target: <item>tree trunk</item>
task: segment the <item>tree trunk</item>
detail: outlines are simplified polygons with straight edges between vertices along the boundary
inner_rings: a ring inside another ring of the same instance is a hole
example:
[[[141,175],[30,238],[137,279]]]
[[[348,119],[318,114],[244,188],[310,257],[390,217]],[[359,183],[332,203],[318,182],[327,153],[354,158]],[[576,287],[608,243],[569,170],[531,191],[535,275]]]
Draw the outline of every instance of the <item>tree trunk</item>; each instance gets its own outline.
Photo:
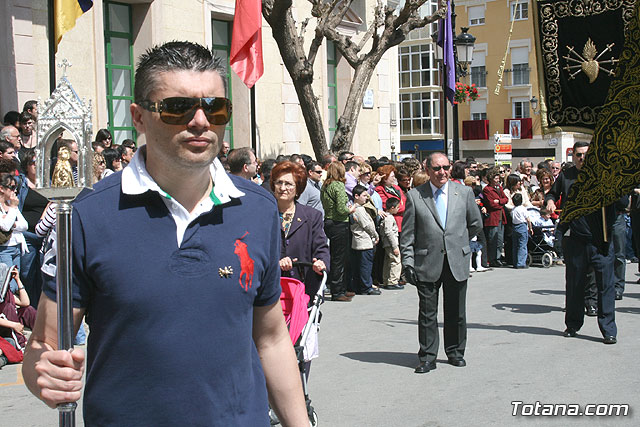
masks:
[[[360,111],[361,111],[363,97],[375,69],[375,64],[380,60],[372,59],[363,62],[356,68],[347,98],[343,112],[338,121],[337,128],[331,146],[331,151],[335,153],[350,149],[353,140]]]
[[[312,85],[314,75],[312,65],[308,63],[301,41],[297,34],[295,22],[289,8],[280,13],[276,13],[277,9],[268,10],[263,4],[263,15],[271,27],[273,36],[279,48],[284,63],[292,79],[298,98],[307,129],[316,158],[320,159],[328,153],[325,131],[317,101]],[[273,4],[277,5],[278,1]]]

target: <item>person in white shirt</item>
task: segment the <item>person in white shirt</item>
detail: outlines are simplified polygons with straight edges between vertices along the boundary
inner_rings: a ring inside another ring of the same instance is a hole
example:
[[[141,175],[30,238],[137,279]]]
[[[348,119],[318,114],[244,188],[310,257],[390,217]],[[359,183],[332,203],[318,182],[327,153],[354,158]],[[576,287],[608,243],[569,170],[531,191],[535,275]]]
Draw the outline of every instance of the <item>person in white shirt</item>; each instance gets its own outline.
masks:
[[[516,193],[512,196],[512,200],[514,207],[511,213],[512,217],[513,229],[512,233],[513,245],[512,243],[513,252],[514,268],[518,269],[527,268],[526,264],[527,254],[527,246],[528,236],[532,230],[531,223],[527,214],[527,210],[522,204],[522,196],[520,193]]]

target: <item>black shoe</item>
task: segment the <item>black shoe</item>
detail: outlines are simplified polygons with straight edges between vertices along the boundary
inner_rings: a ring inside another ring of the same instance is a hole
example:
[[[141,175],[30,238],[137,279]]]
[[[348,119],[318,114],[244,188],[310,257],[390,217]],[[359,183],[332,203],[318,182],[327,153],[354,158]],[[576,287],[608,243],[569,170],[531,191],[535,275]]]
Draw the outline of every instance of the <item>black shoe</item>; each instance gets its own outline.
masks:
[[[332,297],[332,301],[345,302],[351,302],[352,300],[352,298],[345,295],[346,294],[342,294],[340,295],[336,295]]]
[[[623,297],[622,293],[616,293],[615,298],[615,300],[622,300],[623,298]]]
[[[385,285],[383,288],[386,290],[399,290],[404,289],[404,286],[402,285],[397,284],[393,285]]]
[[[381,295],[381,291],[380,290],[371,288],[366,291],[356,293],[359,295]]]
[[[598,316],[597,315],[597,309],[594,305],[590,305],[586,307],[586,315],[592,317]]]
[[[420,374],[427,373],[432,370],[436,370],[436,363],[434,362],[422,362],[415,368],[414,372]]]
[[[460,367],[465,367],[466,365],[466,361],[461,357],[449,357],[448,359],[448,363],[453,366]]]
[[[575,337],[577,336],[577,332],[575,329],[571,328],[567,328],[563,333],[563,336],[566,337]]]
[[[501,267],[504,265],[499,261],[494,261],[489,264],[490,267],[497,268]]]
[[[612,336],[605,336],[603,340],[603,343],[606,344],[616,344],[617,342],[617,341],[616,337]]]

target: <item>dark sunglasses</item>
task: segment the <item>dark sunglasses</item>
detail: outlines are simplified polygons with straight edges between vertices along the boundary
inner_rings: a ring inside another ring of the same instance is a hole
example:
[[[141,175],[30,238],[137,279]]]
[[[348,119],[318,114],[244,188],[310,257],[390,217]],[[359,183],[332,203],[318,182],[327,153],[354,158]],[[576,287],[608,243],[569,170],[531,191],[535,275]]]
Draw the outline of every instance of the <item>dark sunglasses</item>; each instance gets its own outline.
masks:
[[[585,153],[575,153],[575,155],[577,158],[581,158],[585,156],[587,154]]]
[[[142,101],[137,104],[149,111],[159,113],[162,121],[167,124],[174,125],[184,125],[190,122],[199,108],[201,108],[210,124],[217,125],[223,125],[228,123],[231,117],[232,105],[229,99],[222,97],[204,97],[200,98],[178,97],[170,97],[157,102],[147,101]]]
[[[450,165],[447,165],[443,166],[431,166],[430,168],[434,171],[436,172],[442,170],[440,169],[445,169],[443,170],[448,171],[451,167]]]
[[[11,186],[2,186],[5,188],[15,192],[17,190],[17,186],[15,185]]]

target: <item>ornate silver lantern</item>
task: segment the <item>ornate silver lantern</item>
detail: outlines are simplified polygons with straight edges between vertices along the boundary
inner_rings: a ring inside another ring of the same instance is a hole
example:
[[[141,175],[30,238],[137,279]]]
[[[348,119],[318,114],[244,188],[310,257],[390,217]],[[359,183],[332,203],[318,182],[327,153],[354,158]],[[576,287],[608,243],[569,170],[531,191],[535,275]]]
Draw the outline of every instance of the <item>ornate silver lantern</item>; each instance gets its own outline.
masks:
[[[56,274],[57,298],[58,348],[68,350],[73,348],[74,334],[72,304],[72,288],[71,229],[72,209],[71,202],[83,189],[92,187],[93,181],[92,148],[92,105],[80,99],[66,76],[66,71],[70,65],[65,58],[59,66],[63,68],[63,74],[50,98],[44,101],[38,100],[39,117],[37,122],[36,169],[36,190],[51,201],[56,202]],[[76,402],[58,405],[60,426],[75,426]],[[70,150],[66,147],[58,147],[59,138],[66,130],[78,147],[78,158],[75,172],[70,163]]]

